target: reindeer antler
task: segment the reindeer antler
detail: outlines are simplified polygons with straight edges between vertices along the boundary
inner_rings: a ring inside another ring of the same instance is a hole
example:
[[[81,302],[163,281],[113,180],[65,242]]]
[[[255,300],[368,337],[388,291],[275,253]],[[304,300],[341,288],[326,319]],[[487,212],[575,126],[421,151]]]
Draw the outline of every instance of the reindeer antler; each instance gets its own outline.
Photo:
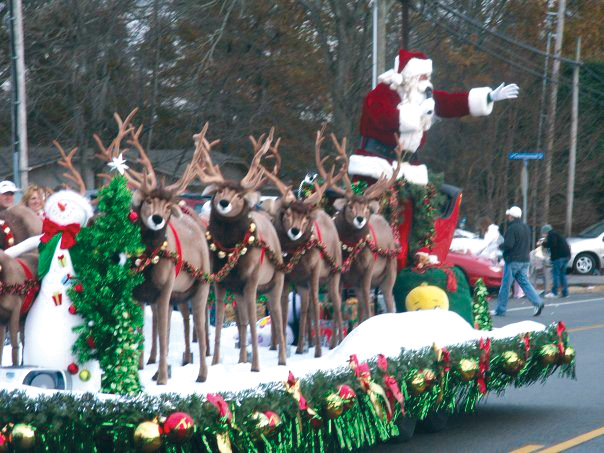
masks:
[[[342,166],[338,172],[335,178],[332,178],[331,188],[336,192],[348,198],[353,195],[352,184],[348,174],[348,166],[349,162],[348,157],[346,154],[346,137],[343,138],[341,144],[337,139],[334,133],[331,134],[331,139],[338,153],[338,156],[335,161],[337,163],[338,161],[342,162]],[[329,178],[324,168],[324,162],[329,158],[320,159],[320,147],[324,139],[323,133],[324,128],[317,132],[317,136],[315,146],[315,158],[317,169],[320,176],[325,180]],[[345,188],[339,188],[336,184],[341,178],[344,182]]]
[[[129,128],[130,137],[127,142],[137,150],[139,156],[136,162],[143,166],[143,172],[139,172],[129,169],[125,172],[127,178],[135,187],[140,188],[143,182],[147,190],[152,190],[157,187],[158,183],[156,174],[152,164],[147,154],[139,140],[141,134],[143,129],[143,125],[141,125],[135,130],[133,126]]]
[[[367,199],[372,199],[379,198],[398,178],[398,176],[402,162],[403,150],[402,145],[399,143],[395,149],[395,153],[397,156],[397,165],[393,171],[392,175],[389,177],[381,176],[376,183],[368,187],[364,194]],[[397,138],[397,144],[398,142],[398,136]]]
[[[255,154],[247,174],[245,176],[240,182],[240,186],[247,191],[254,191],[264,182],[264,172],[261,166],[261,162],[265,155],[271,148],[271,144],[273,140],[274,132],[274,128],[271,129],[263,144],[257,143],[255,144],[254,149]],[[278,139],[277,145],[278,147],[279,140]]]
[[[207,185],[217,183],[224,183],[224,178],[219,167],[213,164],[210,154],[211,148],[220,142],[218,139],[210,143],[205,137],[209,126],[209,122],[206,122],[200,133],[194,135],[193,138],[194,138],[196,147],[193,162],[195,162],[195,167],[196,173],[202,183]]]
[[[119,156],[122,152],[120,148],[121,142],[126,135],[130,133],[131,128],[130,123],[131,120],[137,112],[139,108],[134,108],[124,121],[117,113],[114,113],[114,118],[118,126],[118,132],[108,147],[105,146],[99,136],[95,133],[93,137],[101,151],[95,155],[101,160],[108,163],[113,161],[113,159]],[[138,187],[140,185],[141,181],[133,179],[131,175],[125,174],[126,178],[133,184]],[[111,176],[107,174],[99,174],[100,177],[107,179],[111,179]]]
[[[80,173],[76,170],[71,160],[79,148],[75,147],[67,154],[57,140],[54,140],[53,143],[58,150],[61,155],[62,159],[60,159],[58,163],[69,171],[68,173],[64,173],[64,176],[77,184],[81,195],[84,195],[86,191],[86,186],[82,178]]]

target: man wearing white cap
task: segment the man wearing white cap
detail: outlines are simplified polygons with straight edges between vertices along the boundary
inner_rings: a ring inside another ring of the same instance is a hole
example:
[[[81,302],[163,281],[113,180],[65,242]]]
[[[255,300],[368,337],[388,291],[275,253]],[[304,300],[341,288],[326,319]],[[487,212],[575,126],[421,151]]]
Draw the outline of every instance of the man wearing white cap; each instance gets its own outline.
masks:
[[[8,180],[0,181],[0,210],[4,210],[9,208],[14,205],[14,193],[21,190],[12,182]]]
[[[530,244],[530,229],[526,223],[521,221],[522,211],[518,206],[513,206],[506,211],[507,219],[509,223],[504,238],[504,242],[500,245],[505,263],[504,272],[501,286],[499,291],[497,307],[491,312],[495,316],[504,316],[506,311],[509,297],[510,288],[514,280],[516,280],[528,298],[534,306],[533,316],[539,316],[543,310],[544,304],[530,282],[528,277]]]

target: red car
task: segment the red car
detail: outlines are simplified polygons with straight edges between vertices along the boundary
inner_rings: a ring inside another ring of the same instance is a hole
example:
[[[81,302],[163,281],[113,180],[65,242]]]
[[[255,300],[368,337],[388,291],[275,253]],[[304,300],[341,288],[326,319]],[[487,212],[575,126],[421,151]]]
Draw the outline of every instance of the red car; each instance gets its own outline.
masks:
[[[503,267],[498,265],[494,265],[490,260],[469,254],[464,254],[450,251],[447,256],[446,260],[446,264],[460,268],[466,277],[470,286],[473,288],[480,277],[489,290],[497,290],[500,288],[503,274]]]

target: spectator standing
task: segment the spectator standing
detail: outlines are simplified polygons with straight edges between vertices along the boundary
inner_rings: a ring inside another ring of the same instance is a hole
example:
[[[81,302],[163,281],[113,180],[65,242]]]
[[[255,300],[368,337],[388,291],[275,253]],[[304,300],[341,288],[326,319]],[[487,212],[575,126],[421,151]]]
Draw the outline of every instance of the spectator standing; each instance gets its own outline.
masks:
[[[518,206],[513,206],[505,212],[509,223],[504,238],[504,242],[500,245],[505,263],[504,272],[498,298],[498,303],[496,309],[491,312],[495,316],[504,316],[506,311],[509,295],[510,287],[513,281],[517,281],[520,286],[534,307],[533,316],[539,316],[543,310],[544,304],[531,283],[528,277],[530,242],[530,229],[526,223],[521,221],[522,211]]]
[[[40,187],[36,185],[30,185],[25,191],[23,196],[21,200],[21,203],[31,209],[37,214],[41,217],[43,217],[45,197],[45,190]]]
[[[566,275],[566,268],[571,255],[569,246],[565,238],[553,229],[551,225],[547,224],[542,226],[540,233],[546,237],[542,245],[549,250],[551,262],[553,283],[551,293],[544,297],[557,297],[559,286],[562,290],[562,297],[568,297],[568,285]]]
[[[484,242],[484,247],[477,254],[477,256],[485,257],[490,260],[495,264],[497,264],[502,256],[499,247],[503,242],[503,237],[501,234],[497,225],[493,223],[489,217],[482,217],[479,221],[479,228],[480,234],[483,238]]]
[[[20,191],[13,182],[8,180],[0,181],[0,211],[10,208],[14,205],[14,196],[15,192]]]

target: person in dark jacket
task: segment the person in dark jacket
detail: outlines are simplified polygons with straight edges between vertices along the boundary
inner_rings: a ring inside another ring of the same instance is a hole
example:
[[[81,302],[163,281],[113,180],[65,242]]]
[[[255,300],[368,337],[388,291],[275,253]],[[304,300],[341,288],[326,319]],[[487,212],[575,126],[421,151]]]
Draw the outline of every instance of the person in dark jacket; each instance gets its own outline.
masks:
[[[516,280],[528,298],[534,306],[533,316],[539,316],[543,310],[544,304],[530,282],[528,277],[530,242],[530,229],[526,223],[521,221],[522,211],[518,206],[513,206],[505,212],[509,223],[505,232],[504,238],[504,242],[499,246],[503,253],[503,257],[505,262],[504,272],[498,298],[498,303],[496,309],[491,313],[495,316],[504,316],[507,308],[510,288],[514,280]]]
[[[558,297],[558,288],[561,287],[562,291],[562,297],[568,297],[568,285],[566,275],[566,268],[571,255],[570,248],[565,238],[553,229],[551,225],[547,224],[541,228],[541,233],[545,238],[543,246],[549,250],[552,269],[552,273],[553,283],[550,297]]]

